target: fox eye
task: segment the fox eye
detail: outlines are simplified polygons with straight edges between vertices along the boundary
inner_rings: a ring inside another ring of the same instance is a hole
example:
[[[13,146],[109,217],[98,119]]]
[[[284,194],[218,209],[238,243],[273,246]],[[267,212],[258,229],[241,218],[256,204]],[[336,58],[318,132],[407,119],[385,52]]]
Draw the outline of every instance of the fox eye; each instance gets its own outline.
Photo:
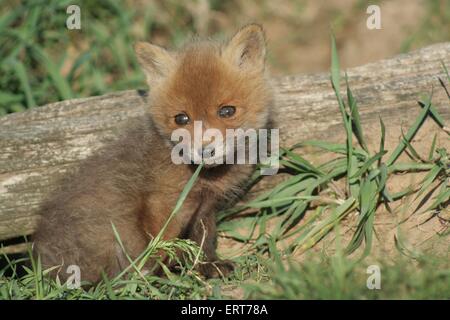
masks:
[[[181,125],[186,125],[189,121],[190,120],[188,115],[185,113],[180,113],[175,116],[175,120],[176,124]]]
[[[227,118],[230,117],[235,114],[236,110],[237,109],[233,106],[231,106],[227,105],[220,108],[218,112],[219,117],[223,118]]]

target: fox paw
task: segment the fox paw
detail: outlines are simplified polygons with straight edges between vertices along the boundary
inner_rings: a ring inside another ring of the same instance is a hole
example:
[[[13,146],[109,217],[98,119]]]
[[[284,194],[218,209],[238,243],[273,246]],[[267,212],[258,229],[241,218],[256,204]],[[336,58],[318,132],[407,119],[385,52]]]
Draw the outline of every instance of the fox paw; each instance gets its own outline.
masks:
[[[199,271],[204,277],[209,278],[213,278],[226,277],[233,272],[235,267],[233,262],[229,260],[217,260],[219,261],[209,262],[205,262],[199,265]]]

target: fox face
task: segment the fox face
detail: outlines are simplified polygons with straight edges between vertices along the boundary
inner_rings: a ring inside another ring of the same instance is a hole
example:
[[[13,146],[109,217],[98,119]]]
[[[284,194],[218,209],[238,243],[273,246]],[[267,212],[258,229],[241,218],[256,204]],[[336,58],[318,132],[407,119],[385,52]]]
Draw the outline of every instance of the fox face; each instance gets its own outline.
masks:
[[[259,129],[265,127],[268,121],[271,93],[265,75],[265,40],[262,28],[258,25],[251,24],[238,31],[226,44],[220,44],[209,41],[193,41],[177,52],[170,52],[153,44],[139,42],[135,47],[137,57],[144,71],[150,90],[150,105],[148,110],[159,133],[168,144],[173,146],[172,133],[178,129],[188,130],[191,137],[195,137],[200,125],[203,132],[213,128],[225,138],[228,129]],[[211,137],[201,136],[201,150],[215,141]],[[226,157],[224,148],[216,148],[209,157]],[[192,145],[189,149],[194,153],[203,151],[196,150]]]

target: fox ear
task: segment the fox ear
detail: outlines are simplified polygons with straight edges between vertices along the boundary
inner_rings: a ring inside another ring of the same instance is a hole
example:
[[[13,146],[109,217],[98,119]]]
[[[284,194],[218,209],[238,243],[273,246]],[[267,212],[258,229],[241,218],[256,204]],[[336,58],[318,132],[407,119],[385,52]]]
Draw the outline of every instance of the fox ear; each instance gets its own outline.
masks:
[[[265,40],[265,35],[262,26],[255,24],[250,24],[239,30],[228,43],[223,50],[223,57],[235,65],[245,69],[251,69],[259,71],[263,71],[264,69],[266,49]]]
[[[134,48],[138,61],[142,68],[146,76],[148,84],[152,86],[156,84],[167,75],[175,63],[175,59],[172,54],[163,48],[146,42],[137,42],[134,46]]]

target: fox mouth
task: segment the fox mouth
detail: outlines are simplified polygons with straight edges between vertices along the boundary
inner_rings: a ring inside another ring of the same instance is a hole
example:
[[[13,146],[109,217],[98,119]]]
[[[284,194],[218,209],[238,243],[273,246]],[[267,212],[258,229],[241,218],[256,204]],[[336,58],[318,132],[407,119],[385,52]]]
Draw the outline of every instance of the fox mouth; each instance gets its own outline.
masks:
[[[214,168],[216,167],[225,165],[225,163],[220,164],[218,163],[213,163],[209,164],[205,163],[204,162],[203,167],[207,169],[210,168]]]
[[[198,160],[200,159],[194,160],[193,158],[189,158],[192,160],[190,160],[191,164],[196,165],[200,165],[198,164],[203,163],[203,167],[206,168],[212,168],[222,166],[226,164],[226,156],[224,155],[222,156],[217,156],[212,158],[208,158],[202,157],[199,162]]]
[[[228,157],[234,159],[235,155],[234,149],[228,154],[225,150],[221,149],[216,149],[212,151],[205,152],[201,151],[196,153],[195,150],[185,150],[180,150],[179,156],[182,158],[184,164],[197,165],[203,163],[203,168],[212,168],[222,166],[225,164],[231,164],[234,162],[228,163],[227,161]]]

